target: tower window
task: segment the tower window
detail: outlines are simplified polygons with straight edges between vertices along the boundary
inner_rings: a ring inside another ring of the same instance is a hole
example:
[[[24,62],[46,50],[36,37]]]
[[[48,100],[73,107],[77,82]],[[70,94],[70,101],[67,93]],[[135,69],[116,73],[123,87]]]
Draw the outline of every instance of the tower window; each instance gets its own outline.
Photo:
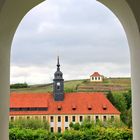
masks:
[[[60,82],[57,82],[57,88],[59,91],[60,87]]]
[[[60,86],[60,82],[57,82],[57,86]]]

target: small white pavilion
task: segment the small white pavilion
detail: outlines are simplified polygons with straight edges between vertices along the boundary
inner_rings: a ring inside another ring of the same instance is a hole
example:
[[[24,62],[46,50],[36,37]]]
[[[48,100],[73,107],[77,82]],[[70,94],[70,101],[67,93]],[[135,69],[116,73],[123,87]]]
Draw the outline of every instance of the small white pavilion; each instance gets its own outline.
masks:
[[[103,80],[103,76],[98,73],[99,72],[94,72],[90,77],[90,82],[102,82]]]

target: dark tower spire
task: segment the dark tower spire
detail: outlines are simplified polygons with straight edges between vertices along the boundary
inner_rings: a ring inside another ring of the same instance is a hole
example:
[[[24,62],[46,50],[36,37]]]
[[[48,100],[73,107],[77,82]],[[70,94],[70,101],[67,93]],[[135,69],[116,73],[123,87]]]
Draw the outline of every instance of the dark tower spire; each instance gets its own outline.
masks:
[[[60,70],[59,55],[57,58],[57,70],[54,74],[53,85],[53,90],[54,100],[57,101],[63,101],[64,99],[64,83],[63,74]]]
[[[60,66],[59,59],[59,55],[57,58],[57,71],[60,71]]]

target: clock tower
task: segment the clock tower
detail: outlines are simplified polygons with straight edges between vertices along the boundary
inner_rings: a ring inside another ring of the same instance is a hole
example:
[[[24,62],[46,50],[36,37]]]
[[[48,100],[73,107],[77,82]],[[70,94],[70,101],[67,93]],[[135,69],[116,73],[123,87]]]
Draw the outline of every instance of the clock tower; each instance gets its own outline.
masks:
[[[54,100],[57,101],[63,101],[64,99],[64,83],[63,74],[60,70],[59,57],[58,55],[57,62],[57,70],[54,74],[53,85],[53,92]]]

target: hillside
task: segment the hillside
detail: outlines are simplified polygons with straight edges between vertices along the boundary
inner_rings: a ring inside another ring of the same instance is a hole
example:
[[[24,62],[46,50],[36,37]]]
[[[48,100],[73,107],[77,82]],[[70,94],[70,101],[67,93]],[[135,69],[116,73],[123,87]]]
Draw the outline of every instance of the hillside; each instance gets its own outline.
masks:
[[[131,89],[131,82],[130,78],[108,78],[103,81],[104,82],[99,83],[91,82],[87,79],[81,80],[77,80],[65,81],[64,86],[65,86],[64,90],[66,91],[64,92],[99,92],[97,91],[108,92],[110,89],[113,92],[125,92]],[[11,89],[11,92],[26,92],[31,92],[35,93],[37,92],[39,93],[52,92],[52,84],[43,84],[39,85],[32,85],[27,88]]]

